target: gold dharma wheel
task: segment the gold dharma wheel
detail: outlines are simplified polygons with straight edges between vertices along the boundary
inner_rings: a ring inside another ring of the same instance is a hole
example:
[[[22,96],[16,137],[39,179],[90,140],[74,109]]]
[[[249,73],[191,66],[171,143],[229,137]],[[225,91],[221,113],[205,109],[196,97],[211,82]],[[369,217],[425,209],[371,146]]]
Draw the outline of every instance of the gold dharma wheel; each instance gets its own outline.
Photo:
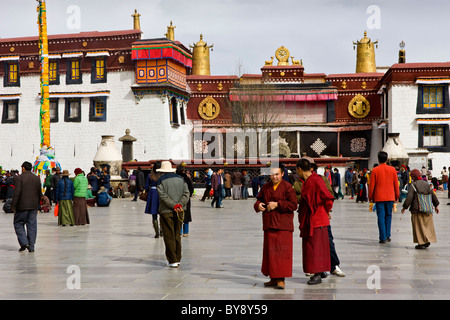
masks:
[[[289,60],[290,54],[288,49],[283,46],[282,46],[276,50],[275,55],[275,56],[279,62],[278,61],[278,65],[287,65],[289,64]]]
[[[207,96],[206,98],[201,101],[198,107],[198,112],[201,118],[205,120],[211,120],[216,119],[220,112],[220,106],[218,102],[213,98],[211,96]]]

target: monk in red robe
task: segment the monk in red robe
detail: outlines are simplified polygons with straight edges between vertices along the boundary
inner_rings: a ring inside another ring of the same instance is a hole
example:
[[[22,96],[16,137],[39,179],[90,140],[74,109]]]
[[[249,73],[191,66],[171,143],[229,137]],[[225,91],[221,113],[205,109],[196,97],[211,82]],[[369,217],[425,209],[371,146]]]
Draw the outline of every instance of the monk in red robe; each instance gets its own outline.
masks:
[[[294,226],[293,224],[294,212],[297,208],[296,194],[291,184],[282,179],[284,172],[284,166],[280,164],[280,167],[271,168],[271,181],[263,185],[257,196],[257,200],[254,206],[255,212],[262,212],[264,237],[262,266],[261,271],[265,276],[269,276],[271,280],[263,285],[281,289],[285,289],[285,277],[292,277],[293,251],[293,236]]]
[[[321,278],[326,271],[330,271],[330,250],[327,226],[330,224],[329,219],[329,214],[332,208],[334,198],[330,193],[322,177],[311,170],[311,163],[306,159],[300,159],[297,163],[297,172],[299,176],[304,182],[302,188],[302,196],[298,211],[298,217],[300,225],[300,237],[302,237],[303,272],[314,274],[307,283],[311,285],[317,284],[322,282]]]

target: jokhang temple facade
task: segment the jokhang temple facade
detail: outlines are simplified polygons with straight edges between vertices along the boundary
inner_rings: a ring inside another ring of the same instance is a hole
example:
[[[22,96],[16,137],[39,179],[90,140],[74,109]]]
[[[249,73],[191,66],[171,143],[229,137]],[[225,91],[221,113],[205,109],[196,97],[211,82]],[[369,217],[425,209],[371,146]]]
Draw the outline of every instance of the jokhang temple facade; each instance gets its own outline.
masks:
[[[199,41],[188,48],[177,40],[171,23],[164,38],[142,39],[138,15],[135,11],[133,30],[84,33],[49,36],[50,69],[51,127],[52,145],[62,167],[72,171],[77,167],[89,169],[103,135],[112,135],[118,140],[128,128],[135,139],[132,156],[141,163],[167,159],[207,165],[212,163],[233,165],[243,155],[248,163],[264,163],[276,144],[278,154],[294,163],[296,158],[304,154],[317,159],[317,163],[343,167],[351,163],[363,168],[377,163],[376,155],[383,147],[389,133],[397,131],[414,167],[431,164],[437,177],[450,152],[450,104],[449,99],[450,63],[406,63],[402,49],[398,63],[378,73],[375,62],[375,43],[366,35],[354,44],[357,51],[356,72],[344,74],[307,73],[302,61],[295,60],[287,48],[274,44],[274,56],[263,62],[258,74],[230,75],[210,75],[210,48],[201,35]],[[4,80],[0,92],[3,108],[0,130],[3,168],[18,168],[24,160],[34,161],[39,151],[39,57],[37,37],[0,39],[0,75]]]

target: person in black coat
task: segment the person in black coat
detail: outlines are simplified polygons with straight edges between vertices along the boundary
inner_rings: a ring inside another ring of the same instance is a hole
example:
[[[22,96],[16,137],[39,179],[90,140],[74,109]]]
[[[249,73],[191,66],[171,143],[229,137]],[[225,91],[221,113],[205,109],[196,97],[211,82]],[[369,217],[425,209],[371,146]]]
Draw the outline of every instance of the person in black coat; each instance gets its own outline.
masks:
[[[11,209],[15,212],[14,217],[14,226],[20,247],[19,251],[23,251],[27,248],[29,252],[34,252],[34,248],[37,235],[37,216],[41,198],[42,198],[42,191],[40,179],[36,175],[31,172],[32,168],[32,164],[29,162],[24,162],[22,165],[22,174],[14,178],[14,182],[15,188],[12,200]]]
[[[192,222],[191,207],[191,202],[190,198],[187,204],[186,203],[186,208],[184,212],[184,216],[183,225],[181,229],[181,234],[185,237],[187,237],[189,233],[189,223]],[[176,173],[182,177],[188,186],[189,191],[190,193],[190,197],[192,197],[194,191],[194,187],[191,179],[186,173],[185,168],[181,165],[180,164],[177,168]]]
[[[139,193],[143,191],[145,187],[145,177],[141,167],[138,167],[138,168],[136,176],[136,184],[135,188],[134,197],[132,201],[137,201],[137,196],[138,198]]]

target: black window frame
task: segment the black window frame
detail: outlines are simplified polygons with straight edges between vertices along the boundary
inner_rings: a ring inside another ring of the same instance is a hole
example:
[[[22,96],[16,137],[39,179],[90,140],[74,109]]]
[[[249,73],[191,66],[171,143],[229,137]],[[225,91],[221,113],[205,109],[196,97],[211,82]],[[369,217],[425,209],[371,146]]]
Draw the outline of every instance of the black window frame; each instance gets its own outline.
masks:
[[[169,100],[170,110],[170,122],[172,126],[176,127],[180,126],[180,123],[178,117],[178,102],[176,98],[175,97],[171,97]]]
[[[89,121],[98,122],[106,122],[107,120],[107,97],[91,97],[90,100],[89,120]],[[102,102],[104,106],[104,111],[102,116],[97,116],[96,113],[96,103],[98,102]]]
[[[50,98],[49,101],[49,113],[50,111],[50,107],[51,103],[56,103],[56,114],[54,118],[51,117],[51,113],[50,116],[50,123],[55,123],[59,122],[59,98]]]
[[[450,113],[450,108],[449,89],[448,84],[438,84],[435,86],[443,86],[443,107],[441,108],[424,108],[423,105],[423,89],[426,85],[428,87],[433,85],[422,84],[418,84],[418,96],[417,101],[416,114],[445,114]]]
[[[82,84],[82,67],[81,69],[82,62],[81,58],[72,58],[67,60],[67,65],[66,80],[66,84]],[[78,61],[79,63],[79,78],[77,79],[72,79],[72,62],[74,61]]]
[[[448,124],[436,125],[435,126],[443,127],[444,133],[443,131],[443,136],[444,142],[443,146],[424,146],[423,140],[424,134],[424,127],[432,125],[426,124],[419,124],[418,137],[418,148],[424,148],[431,152],[450,152],[450,133],[449,126]]]
[[[81,115],[82,109],[81,102],[81,98],[65,98],[65,106],[64,121],[67,122],[81,122]],[[79,102],[79,109],[78,116],[76,117],[70,117],[70,107],[72,102]]]
[[[4,87],[20,87],[20,66],[19,61],[5,61],[4,66],[5,73],[4,76]],[[11,82],[9,77],[10,73],[10,66],[12,65],[16,65],[17,67],[17,81],[15,82]]]
[[[12,100],[5,100],[4,99],[3,104],[2,123],[6,124],[7,123],[18,123],[19,121],[19,99],[14,99]],[[10,105],[14,105],[15,103],[16,108],[15,113],[16,111],[16,117],[13,119],[8,119],[8,108]]]
[[[107,81],[107,58],[105,57],[97,57],[92,59],[91,74],[91,83],[106,83]],[[104,62],[104,77],[101,79],[97,79],[97,68],[96,64],[98,60],[103,60]]]
[[[49,59],[49,84],[52,85],[58,85],[60,84],[60,80],[59,63],[59,59]],[[50,77],[50,64],[52,63],[56,63],[56,78],[55,80],[51,80]]]

